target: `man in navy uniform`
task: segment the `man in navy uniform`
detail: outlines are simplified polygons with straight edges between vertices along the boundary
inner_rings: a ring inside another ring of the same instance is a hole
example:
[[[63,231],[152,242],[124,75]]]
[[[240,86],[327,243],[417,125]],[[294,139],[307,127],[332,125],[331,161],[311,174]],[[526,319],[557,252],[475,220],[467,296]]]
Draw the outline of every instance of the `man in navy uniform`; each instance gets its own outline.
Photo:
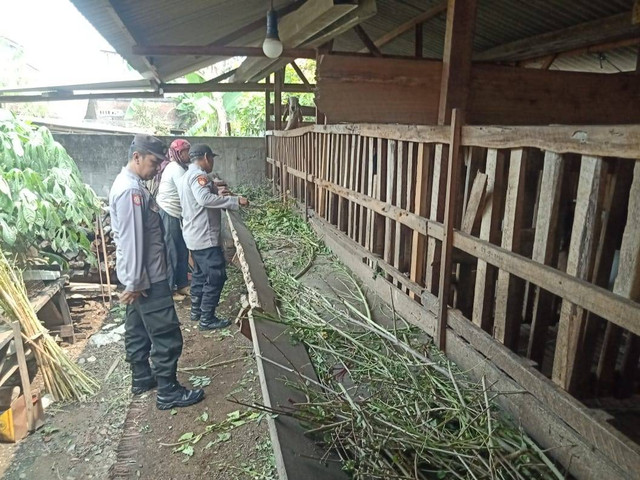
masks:
[[[216,310],[226,278],[226,264],[221,244],[221,209],[237,210],[241,206],[248,206],[248,200],[241,196],[235,196],[224,187],[217,187],[207,175],[212,172],[215,155],[209,146],[204,144],[191,145],[190,154],[191,164],[178,183],[178,190],[182,212],[184,241],[191,252],[194,265],[191,287],[191,320],[198,321],[200,330],[211,330],[227,327],[231,322],[216,316]]]
[[[129,150],[129,160],[113,183],[109,197],[112,230],[116,244],[117,271],[119,282],[125,287],[119,301],[126,305],[125,338],[126,358],[132,369],[132,393],[139,394],[158,386],[156,406],[161,410],[192,405],[205,398],[203,389],[188,390],[179,384],[176,377],[178,360],[182,351],[183,340],[168,281],[162,222],[157,204],[142,181],[154,178],[167,152],[166,146],[157,138],[147,135],[136,135]],[[153,366],[153,372],[149,362],[150,358]]]

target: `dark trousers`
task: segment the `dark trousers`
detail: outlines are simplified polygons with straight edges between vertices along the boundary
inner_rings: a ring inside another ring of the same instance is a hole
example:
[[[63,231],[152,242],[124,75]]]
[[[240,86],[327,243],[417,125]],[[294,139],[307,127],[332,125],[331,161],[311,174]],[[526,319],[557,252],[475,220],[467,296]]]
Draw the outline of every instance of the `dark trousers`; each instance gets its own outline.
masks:
[[[175,309],[171,291],[167,282],[163,281],[152,284],[146,292],[147,296],[141,296],[132,304],[128,305],[126,310],[125,337],[126,361],[132,364],[142,362],[147,362],[150,357],[155,375],[161,377],[175,379],[178,360],[182,352],[183,341],[178,318]]]
[[[194,250],[191,252],[194,263],[194,269],[192,273],[191,296],[201,297],[201,311],[203,315],[213,315],[220,299],[220,296],[227,278],[226,271],[226,264],[223,252],[221,247],[212,247],[202,250]]]
[[[172,290],[180,289],[188,285],[188,250],[184,241],[180,221],[180,219],[172,216],[160,209],[160,215],[162,219],[164,230],[164,238],[167,256],[167,270],[169,285]]]

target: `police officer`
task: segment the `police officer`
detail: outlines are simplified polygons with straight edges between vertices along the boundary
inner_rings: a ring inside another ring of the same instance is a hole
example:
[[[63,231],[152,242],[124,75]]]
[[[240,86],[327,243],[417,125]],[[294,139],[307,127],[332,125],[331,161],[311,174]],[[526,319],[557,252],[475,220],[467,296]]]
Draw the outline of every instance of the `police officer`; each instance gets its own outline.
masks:
[[[227,327],[232,322],[217,317],[216,310],[224,284],[227,278],[225,261],[220,239],[221,225],[221,209],[237,210],[241,206],[248,206],[248,200],[241,196],[234,196],[225,187],[217,188],[208,176],[213,168],[215,154],[208,145],[202,144],[191,145],[190,154],[191,163],[185,174],[179,179],[178,190],[182,212],[184,241],[191,252],[195,266],[192,274],[191,295],[191,320],[198,321],[201,331]]]
[[[162,225],[158,206],[142,182],[153,178],[165,157],[167,149],[159,139],[146,135],[136,135],[129,150],[129,160],[115,180],[109,195],[112,228],[117,248],[116,253],[118,278],[124,289],[119,301],[127,305],[125,325],[125,340],[126,358],[132,369],[132,393],[139,394],[158,386],[156,406],[161,410],[189,406],[205,398],[203,389],[189,390],[179,384],[176,377],[178,360],[181,354],[183,341],[168,281]],[[153,373],[149,361],[149,357],[153,365]]]

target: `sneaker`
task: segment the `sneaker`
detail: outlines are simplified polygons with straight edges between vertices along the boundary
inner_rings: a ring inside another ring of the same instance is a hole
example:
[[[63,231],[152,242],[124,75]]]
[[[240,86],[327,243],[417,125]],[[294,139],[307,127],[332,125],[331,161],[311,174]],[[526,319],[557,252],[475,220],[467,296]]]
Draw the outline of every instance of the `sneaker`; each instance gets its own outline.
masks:
[[[231,325],[231,320],[221,319],[217,317],[207,318],[203,316],[200,320],[199,327],[200,330],[213,330],[225,328]]]
[[[157,395],[156,405],[159,410],[167,410],[178,407],[187,407],[197,403],[204,399],[205,394],[203,389],[197,389],[191,390],[184,387],[177,382],[159,388]]]

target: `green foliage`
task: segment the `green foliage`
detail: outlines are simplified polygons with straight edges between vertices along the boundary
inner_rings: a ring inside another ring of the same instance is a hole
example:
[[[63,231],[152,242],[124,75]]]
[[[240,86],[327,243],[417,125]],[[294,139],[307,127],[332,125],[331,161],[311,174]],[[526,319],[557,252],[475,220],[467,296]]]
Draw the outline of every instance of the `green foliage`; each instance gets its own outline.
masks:
[[[225,108],[228,113],[232,133],[236,136],[263,136],[265,132],[265,97],[263,93],[235,92],[230,92],[223,95],[223,100]]]
[[[17,119],[10,111],[0,110],[0,245],[3,249],[25,257],[33,248],[40,249],[44,247],[49,251],[71,258],[81,251],[91,258],[90,245],[85,229],[91,227],[100,204],[93,190],[82,182],[77,165],[60,144],[54,140],[49,130],[43,127],[37,128]],[[54,255],[47,255],[51,258],[60,259]]]
[[[139,99],[133,99],[130,103],[125,115],[125,119],[132,119],[136,121],[137,125],[152,131],[156,135],[168,135],[170,131],[169,127],[169,123],[166,119],[160,104]]]

